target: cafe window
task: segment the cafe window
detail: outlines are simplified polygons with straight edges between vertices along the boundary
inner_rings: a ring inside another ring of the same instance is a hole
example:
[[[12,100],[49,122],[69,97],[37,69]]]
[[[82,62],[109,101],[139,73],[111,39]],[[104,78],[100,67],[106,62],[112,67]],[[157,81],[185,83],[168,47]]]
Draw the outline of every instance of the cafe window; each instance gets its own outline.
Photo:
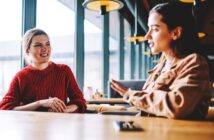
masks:
[[[124,75],[124,79],[129,80],[130,78],[131,73],[130,68],[130,64],[131,66],[130,61],[130,56],[131,44],[128,40],[128,39],[131,35],[131,29],[130,25],[127,20],[124,20],[124,29],[125,27],[124,36],[125,36],[124,39],[125,43],[124,41],[125,47],[124,45],[125,64],[125,68],[124,68],[125,70]]]
[[[98,12],[96,12],[85,9],[85,18],[84,25],[85,45],[85,51],[84,55],[85,55],[84,73],[85,77],[84,82],[84,89],[91,88],[94,92],[97,88],[97,90],[101,90],[102,86],[102,38],[101,21],[102,19],[101,14],[100,16]]]
[[[102,76],[103,78],[102,71],[103,65],[104,65],[102,61],[102,50],[103,52],[102,45],[102,26],[101,24],[103,16],[98,12],[90,11],[86,9],[85,10],[85,16],[86,18],[84,23],[85,25],[85,32],[84,30],[85,36],[85,74],[84,88],[88,88],[88,87],[92,88],[94,93],[97,90],[102,92],[103,91],[102,82]],[[118,38],[114,36],[111,35],[113,34],[117,34],[118,30],[119,30],[117,27],[113,28],[110,27],[114,25],[109,25],[110,32],[109,41],[109,63],[110,61],[109,68],[109,76],[118,79],[119,65],[118,56],[119,58],[118,46],[119,46],[118,42]],[[118,18],[117,16],[118,12],[110,12],[110,21],[116,18]],[[118,22],[113,24],[119,26],[119,24],[118,20],[114,20]],[[116,31],[114,30],[110,30],[112,29],[116,29]]]
[[[113,11],[108,14],[110,15],[109,18],[110,18],[109,23],[110,21],[109,27],[110,31],[109,44],[109,51],[110,49],[109,57],[110,61],[108,62],[110,62],[109,67],[109,79],[113,78],[115,79],[119,79],[119,41],[118,43],[119,37],[119,12],[117,11]]]
[[[37,20],[36,27],[42,29],[47,32],[50,38],[50,40],[52,48],[52,55],[50,60],[55,62],[58,63],[63,63],[69,65],[74,72],[74,44],[75,18],[75,14],[73,10],[69,8],[68,7],[57,0],[37,0]]]
[[[4,94],[8,89],[12,79],[19,70],[20,70],[21,66],[21,38],[22,8],[22,0],[1,0],[0,3],[0,18],[1,16],[0,33],[0,96],[4,95]]]

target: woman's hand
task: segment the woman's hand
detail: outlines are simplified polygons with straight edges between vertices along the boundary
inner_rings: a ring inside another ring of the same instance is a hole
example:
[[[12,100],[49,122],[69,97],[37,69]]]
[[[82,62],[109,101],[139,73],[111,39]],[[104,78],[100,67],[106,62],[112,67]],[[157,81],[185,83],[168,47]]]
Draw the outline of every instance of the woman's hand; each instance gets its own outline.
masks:
[[[117,92],[122,96],[126,93],[128,89],[123,86],[116,81],[112,79],[110,85],[111,83],[111,88]]]
[[[21,102],[20,102],[19,106],[14,107],[13,110],[28,111],[32,111],[37,109],[41,107],[45,107],[48,108],[48,111],[53,112],[65,112],[66,110],[66,106],[63,101],[55,97],[56,98],[53,98],[45,99],[33,102],[25,105]]]
[[[78,108],[78,106],[74,104],[70,105],[69,104],[66,108],[65,112],[67,113],[71,113],[76,111]]]
[[[75,112],[78,108],[78,106],[76,105],[71,105],[67,106],[65,111],[63,112],[67,113],[70,113]],[[49,108],[48,111],[49,112],[54,112],[53,109]]]
[[[46,107],[50,109],[47,111],[54,112],[65,112],[66,108],[66,107],[65,103],[61,100],[55,97],[54,98],[44,99],[45,100],[40,100],[40,103],[42,107]]]

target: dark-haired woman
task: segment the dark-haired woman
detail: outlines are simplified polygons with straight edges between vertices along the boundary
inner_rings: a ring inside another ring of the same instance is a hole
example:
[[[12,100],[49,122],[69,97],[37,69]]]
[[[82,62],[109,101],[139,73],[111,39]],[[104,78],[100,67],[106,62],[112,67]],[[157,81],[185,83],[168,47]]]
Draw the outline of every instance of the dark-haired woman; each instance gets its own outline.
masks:
[[[194,20],[191,14],[185,13],[185,12],[179,3],[173,2],[171,3],[164,3],[156,5],[150,12],[148,22],[149,30],[145,36],[153,53],[162,53],[160,62],[154,69],[149,72],[149,76],[142,90],[143,91],[134,91],[130,89],[127,89],[114,80],[111,83],[111,87],[118,92],[130,103],[136,106],[140,110],[151,115],[177,119],[203,119],[207,114],[211,92],[210,70],[206,56],[201,51],[198,39],[197,34],[194,28]]]

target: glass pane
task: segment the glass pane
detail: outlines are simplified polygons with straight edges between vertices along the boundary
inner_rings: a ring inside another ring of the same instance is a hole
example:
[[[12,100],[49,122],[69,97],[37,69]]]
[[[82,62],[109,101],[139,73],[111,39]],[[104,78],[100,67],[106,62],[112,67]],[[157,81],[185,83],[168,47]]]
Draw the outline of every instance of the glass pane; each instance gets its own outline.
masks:
[[[118,40],[114,39],[115,38],[110,37],[110,43],[109,41],[110,49],[110,54],[109,58],[110,60],[110,64],[109,66],[110,70],[109,79],[113,78],[115,79],[119,79],[119,54],[118,50],[119,46]]]
[[[63,63],[69,65],[73,70],[74,72],[74,36],[75,14],[73,10],[67,6],[63,4],[57,0],[37,0],[37,28],[43,29],[43,30],[47,32],[50,38],[52,49],[52,54],[51,61],[53,61],[57,63]]]
[[[131,29],[130,24],[126,21],[128,20],[125,20],[124,24],[125,32],[125,36],[124,34],[125,38],[125,73],[124,78],[126,79],[130,79],[130,75],[131,77],[130,72],[131,74],[130,69],[130,51],[131,45],[129,44],[131,44],[128,40],[128,39],[131,35]]]
[[[17,71],[19,71],[21,66],[21,45],[20,40],[21,42],[21,38],[22,8],[22,0],[1,0],[0,3],[0,13],[1,21],[0,32],[1,30],[0,39],[0,96],[4,94],[7,91],[11,81]]]
[[[119,41],[118,43],[119,37],[119,15],[118,11],[113,11],[109,13],[110,21],[110,33],[109,42],[110,54],[109,59],[110,57],[110,64],[109,66],[110,70],[109,77],[110,75],[109,79],[113,78],[115,79],[119,79]]]
[[[85,19],[84,23],[85,29],[84,27],[85,41],[85,65],[84,76],[85,74],[84,89],[85,89],[88,87],[92,87],[94,92],[97,88],[99,91],[102,90],[102,45],[102,32],[100,28],[101,26],[101,21],[102,19],[98,12],[96,12],[90,11],[86,9],[85,12]]]

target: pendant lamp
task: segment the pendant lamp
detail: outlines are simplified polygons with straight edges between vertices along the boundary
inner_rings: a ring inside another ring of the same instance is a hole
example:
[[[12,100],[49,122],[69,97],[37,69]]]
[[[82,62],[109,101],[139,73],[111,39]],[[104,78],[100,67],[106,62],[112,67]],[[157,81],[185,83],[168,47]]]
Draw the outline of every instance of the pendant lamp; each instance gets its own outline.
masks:
[[[202,31],[202,22],[205,5],[204,4],[206,3],[202,3],[205,1],[199,0],[194,0],[192,8],[192,13],[196,21],[196,29],[198,30],[198,34],[197,32],[199,38],[202,38],[206,36],[206,33]]]
[[[138,42],[146,41],[145,37],[138,35],[138,5],[137,7],[138,3],[138,0],[135,0],[135,12],[134,16],[135,20],[135,24],[134,28],[135,26],[135,31],[134,36],[129,37],[128,40],[128,41],[133,42],[136,44],[140,43]]]
[[[200,19],[197,19],[197,15],[198,17],[199,15],[198,16],[199,12],[203,12],[199,10],[202,3],[203,5],[205,1],[206,3],[206,0],[178,0],[181,2],[186,3],[193,4],[192,11],[193,15],[196,19],[196,23],[198,26],[199,23],[197,22],[202,22],[198,20]],[[197,27],[198,29],[199,30],[197,34],[199,38],[202,38],[206,36],[206,33],[200,30],[199,29],[201,27]]]
[[[117,0],[85,0],[83,4],[82,5],[86,8],[90,10],[96,11],[100,11],[101,15],[103,15],[107,12],[108,12],[121,9],[124,5],[121,1]]]

